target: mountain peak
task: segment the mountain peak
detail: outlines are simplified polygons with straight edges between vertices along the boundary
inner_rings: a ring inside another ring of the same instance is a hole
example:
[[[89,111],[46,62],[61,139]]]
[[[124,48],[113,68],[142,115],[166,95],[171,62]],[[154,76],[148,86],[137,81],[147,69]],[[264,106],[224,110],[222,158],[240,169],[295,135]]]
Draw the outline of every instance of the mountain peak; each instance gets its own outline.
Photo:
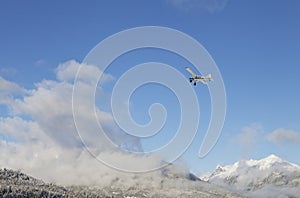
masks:
[[[291,163],[273,154],[259,160],[242,160],[237,162],[233,164],[222,167],[222,171],[220,171],[220,167],[217,167],[216,169],[207,179],[209,182],[230,189],[232,189],[243,192],[247,195],[258,197],[262,197],[259,195],[264,195],[268,192],[268,197],[275,197],[279,195],[285,197],[282,195],[290,194],[288,197],[291,195],[300,195],[300,182],[300,166]]]
[[[282,162],[283,160],[279,157],[273,154],[269,155],[268,157],[261,159],[264,160],[275,162]]]
[[[284,163],[285,161],[279,157],[273,154],[272,154],[267,157],[260,160],[257,160],[257,164],[260,165],[261,169],[266,169],[274,165]]]

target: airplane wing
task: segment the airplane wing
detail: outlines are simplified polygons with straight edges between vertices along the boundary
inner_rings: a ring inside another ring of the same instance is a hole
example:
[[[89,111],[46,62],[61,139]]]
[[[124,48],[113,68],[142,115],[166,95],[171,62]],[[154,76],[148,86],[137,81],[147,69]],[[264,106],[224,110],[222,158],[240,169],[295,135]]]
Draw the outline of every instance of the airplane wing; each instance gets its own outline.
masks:
[[[196,75],[189,67],[185,67],[186,70],[194,77],[196,77]]]
[[[200,82],[204,84],[208,84],[207,83],[204,79],[199,79]]]

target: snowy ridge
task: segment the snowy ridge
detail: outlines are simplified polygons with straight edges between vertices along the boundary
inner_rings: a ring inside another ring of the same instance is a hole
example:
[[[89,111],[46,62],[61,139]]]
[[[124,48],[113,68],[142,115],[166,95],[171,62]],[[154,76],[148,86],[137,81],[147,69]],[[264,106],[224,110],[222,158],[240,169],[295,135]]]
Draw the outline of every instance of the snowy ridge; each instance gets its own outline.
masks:
[[[135,177],[140,177],[144,180],[144,184],[135,184],[137,185],[128,184],[120,178],[117,178],[106,186],[105,187],[93,186],[60,186],[55,184],[47,183],[25,174],[19,171],[15,171],[8,169],[0,169],[0,197],[47,197],[51,198],[66,197],[93,197],[122,198],[166,198],[181,197],[183,198],[188,197],[217,198],[221,197],[228,198],[243,198],[244,196],[240,195],[206,182],[201,181],[195,176],[191,174],[186,174],[183,172],[174,172],[169,168],[162,170],[162,176],[157,184],[153,179],[153,182],[151,176],[147,178],[142,175],[135,175]]]
[[[224,187],[228,189],[243,193],[249,196],[256,197],[300,197],[300,166],[286,161],[275,155],[271,155],[261,160],[243,160],[235,163],[231,165],[224,166],[218,165],[213,173],[207,177],[204,179],[210,182]]]

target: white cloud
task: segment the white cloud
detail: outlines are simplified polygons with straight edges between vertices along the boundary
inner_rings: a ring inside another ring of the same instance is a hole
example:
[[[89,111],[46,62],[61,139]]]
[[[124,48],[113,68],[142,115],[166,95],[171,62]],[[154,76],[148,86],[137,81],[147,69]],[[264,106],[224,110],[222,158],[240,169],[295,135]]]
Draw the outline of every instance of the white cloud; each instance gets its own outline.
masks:
[[[226,6],[228,2],[228,0],[166,0],[166,2],[175,7],[182,10],[188,11],[192,10],[196,10],[200,12],[205,12],[214,13],[222,11]]]
[[[37,84],[37,89],[35,90],[29,95],[21,99],[17,99],[11,108],[13,109],[14,113],[23,115],[27,115],[31,117],[35,121],[36,121],[44,132],[56,140],[61,144],[65,146],[74,146],[79,142],[74,125],[72,115],[72,103],[71,99],[72,93],[72,85],[67,83],[61,82],[49,81],[44,81]]]
[[[96,83],[100,75],[102,75],[102,72],[98,67],[90,65],[84,64],[80,64],[74,60],[71,60],[66,62],[59,65],[56,70],[57,75],[57,79],[61,81],[65,81],[70,82],[74,81],[77,73],[78,69],[80,69],[80,78],[82,78],[78,80],[87,80],[92,83]],[[101,82],[104,82],[109,81],[115,79],[111,75],[104,73],[102,77]]]
[[[300,134],[292,130],[284,129],[285,128],[280,128],[275,130],[266,136],[266,139],[271,142],[273,142],[280,145],[289,144],[291,143],[300,144]]]
[[[119,183],[119,185],[133,185],[150,182],[149,179],[159,179],[158,173],[151,173],[144,175],[141,177],[136,177],[136,175],[122,172],[116,170],[104,165],[98,161],[86,151],[79,148],[66,149],[59,146],[60,145],[46,146],[40,143],[30,144],[24,144],[8,143],[0,140],[0,146],[1,150],[0,155],[0,166],[17,170],[19,169],[34,177],[42,179],[47,182],[52,182],[64,185],[88,185],[92,186],[96,185],[101,186],[108,186],[113,185],[114,181]],[[125,164],[138,166],[138,162],[147,163],[152,163],[159,162],[155,159],[151,158],[136,159],[134,162],[132,157],[126,156],[116,152],[107,153],[103,152],[102,155],[105,155],[112,159],[122,159]],[[145,180],[146,177],[149,181]],[[161,182],[155,182],[158,184]]]
[[[0,104],[8,105],[8,109],[14,102],[14,98],[17,97],[24,95],[29,93],[30,92],[21,87],[17,84],[4,79],[0,75]]]
[[[0,166],[8,168],[20,169],[32,175],[50,182],[56,182],[67,185],[74,184],[107,184],[114,178],[123,176],[123,180],[130,180],[127,174],[123,174],[110,168],[105,166],[98,161],[85,150],[75,128],[72,111],[72,96],[73,86],[72,81],[77,70],[81,65],[75,61],[69,61],[60,65],[56,70],[58,80],[44,80],[35,84],[36,88],[29,90],[24,89],[17,84],[6,80],[0,77],[0,95],[9,97],[11,101],[3,103],[11,109],[11,115],[8,117],[0,117]],[[108,112],[100,111],[102,110],[96,107],[96,112],[108,135],[114,143],[118,145],[125,144],[129,147],[140,148],[139,140],[120,131],[113,121],[112,115]],[[135,162],[131,156],[110,149],[108,154],[105,149],[108,145],[99,137],[96,138],[92,137],[89,138],[98,140],[97,144],[100,145],[100,155],[111,160],[120,160],[129,166],[133,163],[137,166],[141,163],[147,164],[160,163],[160,161],[151,157],[136,158]],[[84,103],[86,99],[85,94],[88,90],[95,90],[90,80],[94,81],[101,72],[97,67],[89,65],[83,65],[86,69],[83,76],[79,79],[80,91],[82,91],[82,98],[79,99]],[[83,119],[95,113],[93,108],[83,105],[79,107],[80,111],[80,115]],[[104,78],[108,80],[112,79],[112,76],[104,74]],[[96,91],[102,91],[100,88]]]
[[[0,133],[4,138],[5,139],[10,142],[10,141],[20,143],[37,143],[37,142],[42,140],[43,141],[47,140],[48,142],[51,141],[47,136],[46,134],[42,132],[39,126],[36,122],[31,121],[27,121],[19,117],[10,117],[2,118],[0,116]]]
[[[23,88],[21,87],[17,84],[6,80],[0,76],[0,94],[1,96],[10,95],[18,95],[27,93],[27,91]]]
[[[24,115],[28,116],[36,122],[43,131],[45,133],[62,146],[67,147],[81,146],[82,142],[76,130],[73,118],[72,103],[73,84],[68,80],[75,79],[76,71],[82,65],[74,61],[69,61],[63,64],[60,64],[56,70],[59,81],[45,80],[36,84],[36,89],[28,91],[29,94],[22,98],[14,99],[9,106],[13,114],[18,115]],[[91,82],[96,80],[98,75],[102,73],[97,66],[83,65],[83,74],[79,80],[77,85],[80,92],[79,99],[81,105],[76,108],[80,109],[80,117],[84,120],[88,118],[94,117],[94,106],[86,106],[90,103],[86,101],[91,99],[85,96],[89,93],[93,93],[95,84]],[[110,113],[102,111],[98,108],[96,108],[99,120],[107,132],[109,137],[118,145],[122,144],[122,141],[128,141],[132,140],[132,145],[136,146],[138,144],[134,138],[129,138],[129,136],[124,133],[119,131],[115,125],[112,117]],[[92,130],[98,130],[98,126],[97,123],[92,125],[87,124],[87,127],[92,127]],[[95,141],[99,139],[88,134],[88,139],[91,141]],[[109,146],[102,141],[102,148]],[[106,79],[111,79],[109,75],[104,74]],[[96,91],[101,92],[101,87]],[[87,119],[86,123],[90,123]]]

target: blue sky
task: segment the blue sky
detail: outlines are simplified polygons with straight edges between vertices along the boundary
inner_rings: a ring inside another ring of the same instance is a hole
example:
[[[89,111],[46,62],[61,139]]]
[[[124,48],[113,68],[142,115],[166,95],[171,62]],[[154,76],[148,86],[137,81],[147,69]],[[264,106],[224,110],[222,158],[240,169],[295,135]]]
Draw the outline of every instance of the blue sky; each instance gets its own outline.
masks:
[[[299,79],[300,67],[300,36],[299,12],[300,2],[295,0],[283,1],[236,1],[232,0],[224,1],[194,1],[190,0],[148,1],[116,1],[0,1],[0,76],[8,81],[13,82],[27,90],[34,89],[36,85],[44,79],[55,80],[56,76],[55,72],[58,65],[74,59],[80,63],[89,51],[102,40],[113,34],[126,29],[141,26],[163,26],[179,30],[193,37],[207,49],[217,64],[221,73],[225,84],[227,97],[227,115],[220,139],[210,154],[203,159],[197,157],[199,147],[203,137],[201,133],[206,127],[200,127],[197,137],[183,157],[184,161],[188,164],[191,170],[198,173],[212,170],[218,163],[227,164],[245,158],[261,158],[273,153],[293,162],[300,164],[300,160],[298,152],[300,148],[300,104]],[[129,55],[126,59],[129,65],[143,61],[153,60],[167,62],[188,76],[180,65],[184,61],[165,52],[148,52],[136,52],[139,58]],[[133,102],[137,107],[132,114],[141,123],[146,122],[148,118],[142,116],[147,106],[143,106],[140,101],[152,102],[160,99],[159,95],[152,98],[143,97],[143,92],[137,92]],[[199,103],[203,111],[203,119],[204,125],[208,123],[209,109],[205,105],[209,104],[207,88],[203,86],[196,86],[197,96],[205,99]],[[3,118],[12,116],[3,103],[0,107],[0,114]],[[176,113],[167,126],[170,131],[177,124]],[[171,100],[176,106],[176,100],[172,99],[172,93],[166,91],[165,102]],[[112,69],[112,75],[118,76],[120,71]],[[148,91],[162,89],[153,85]],[[224,5],[220,7],[215,5]]]

